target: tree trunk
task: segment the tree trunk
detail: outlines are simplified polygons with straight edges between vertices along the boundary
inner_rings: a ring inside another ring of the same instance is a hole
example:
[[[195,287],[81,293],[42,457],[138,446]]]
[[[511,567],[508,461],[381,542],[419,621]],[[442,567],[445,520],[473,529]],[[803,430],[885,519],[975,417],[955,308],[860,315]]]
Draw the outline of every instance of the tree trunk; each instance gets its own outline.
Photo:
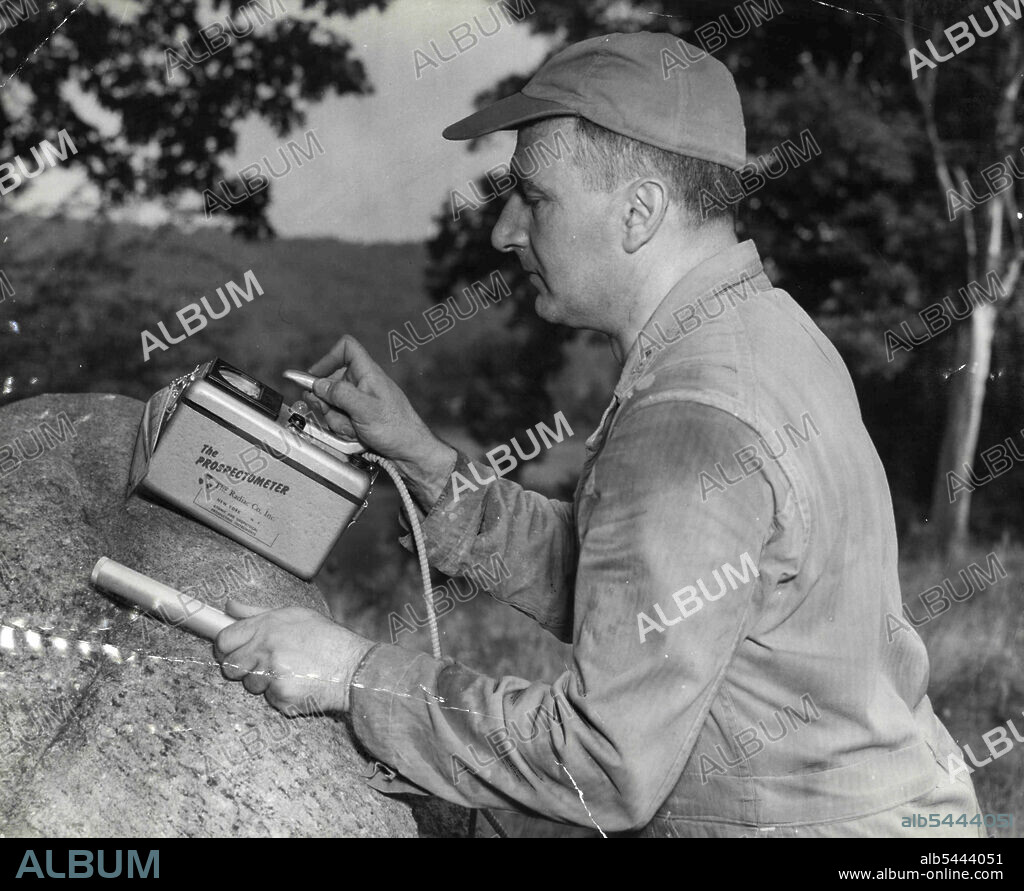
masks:
[[[1003,234],[1004,218],[1007,208],[1005,196],[1000,193],[991,199],[986,208],[985,242],[984,255],[980,257],[974,238],[968,241],[968,271],[972,281],[968,288],[975,305],[968,324],[959,326],[946,423],[932,495],[931,521],[939,548],[950,558],[962,553],[967,543],[972,491],[959,488],[951,496],[948,475],[953,471],[973,486],[976,478],[969,473],[978,444],[978,435],[987,383],[990,371],[992,343],[999,309],[1017,286],[1021,256],[1004,250]],[[990,271],[995,271],[1007,292],[998,302],[983,301],[974,291],[973,282],[987,282]]]
[[[948,473],[954,472],[964,479],[969,479],[965,466],[971,468],[976,448],[991,358],[991,346],[997,312],[996,305],[985,303],[976,307],[967,325],[961,326],[957,339],[948,405],[948,411],[933,490],[930,521],[938,544],[944,553],[951,556],[961,552],[966,545],[972,492],[960,489],[956,492],[954,501],[950,500]]]
[[[947,418],[937,466],[929,519],[936,544],[948,558],[963,550],[967,542],[972,492],[957,488],[954,501],[950,500],[949,475],[952,471],[965,480],[973,464],[991,360],[992,343],[998,311],[1013,296],[1024,258],[1024,241],[1014,227],[1018,222],[1014,192],[996,193],[986,206],[987,226],[978,226],[972,207],[961,215],[969,281],[986,282],[989,271],[996,271],[1004,285],[1004,299],[996,303],[979,303],[978,299],[969,323],[959,327],[950,382]],[[1022,45],[1020,34],[1011,29],[1000,37],[1004,42],[995,66],[995,83],[1000,85],[1000,99],[994,110],[994,146],[997,156],[1013,152],[1020,143],[1021,128],[1017,118],[1017,102],[1024,73],[1021,69]],[[940,135],[935,114],[936,68],[931,68],[913,80],[943,197],[967,178],[962,166],[951,169],[946,144]],[[916,45],[920,35],[915,20],[913,0],[903,0],[902,37],[908,52]],[[942,23],[934,18],[929,29],[934,40],[940,39]],[[1003,244],[1004,227],[1008,221],[1013,244],[1007,249]],[[895,17],[887,0],[875,0],[887,15]],[[985,244],[983,252],[979,248],[979,228]]]

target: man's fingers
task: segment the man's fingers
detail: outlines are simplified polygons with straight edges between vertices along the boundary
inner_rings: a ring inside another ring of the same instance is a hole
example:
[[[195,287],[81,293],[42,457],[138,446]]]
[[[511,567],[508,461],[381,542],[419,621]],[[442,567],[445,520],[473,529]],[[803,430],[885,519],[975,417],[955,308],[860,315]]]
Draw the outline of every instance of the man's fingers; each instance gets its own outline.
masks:
[[[259,656],[249,645],[244,647],[230,654],[221,665],[222,674],[227,679],[233,681],[241,681],[244,688],[249,692],[255,694],[261,694],[265,692],[275,678],[272,674],[259,668],[260,662]]]
[[[319,377],[325,376],[339,366],[339,357],[344,350],[343,343],[344,338],[342,338],[320,359],[307,369],[309,373]]]
[[[270,685],[273,679],[269,674],[257,673],[251,673],[246,675],[242,680],[242,685],[248,692],[256,695],[260,695],[264,693]]]
[[[242,620],[237,621],[220,631],[215,639],[214,646],[214,655],[217,660],[222,662],[230,655],[250,641],[255,633],[255,623]]]
[[[319,376],[324,376],[340,366],[351,366],[354,375],[357,380],[377,366],[363,347],[352,335],[344,335],[332,348],[327,355],[310,367],[309,373]]]
[[[366,412],[369,406],[370,397],[348,381],[342,380],[318,379],[313,386],[313,391],[316,396],[330,405],[350,415],[361,411]]]
[[[326,432],[338,433],[354,441],[358,438],[350,418],[342,412],[335,411],[315,397],[310,397],[322,406],[319,416],[312,414],[307,415],[307,430],[311,427]]]
[[[346,415],[342,413],[328,408],[323,413],[325,423],[332,432],[354,440],[358,439],[353,425],[350,418]]]
[[[316,420],[319,426],[353,441],[358,441],[358,435],[351,417],[342,410],[337,410],[329,404],[310,392],[307,401],[311,404],[315,404],[322,417]],[[341,372],[337,372],[332,377],[322,379],[329,382],[329,388],[333,388],[334,384],[341,380]],[[356,387],[356,391],[361,396],[365,396]],[[353,392],[349,389],[348,394]],[[358,400],[359,396],[354,397]]]
[[[306,391],[303,395],[303,401],[310,405],[322,414],[327,411],[327,407],[325,403],[313,394],[312,391]]]
[[[231,654],[222,662],[221,667],[222,673],[225,678],[232,681],[236,681],[244,679],[256,665],[255,660],[243,652],[237,652]]]
[[[365,348],[353,337],[348,336],[345,345],[345,364],[349,366],[357,381],[367,374],[380,369]]]

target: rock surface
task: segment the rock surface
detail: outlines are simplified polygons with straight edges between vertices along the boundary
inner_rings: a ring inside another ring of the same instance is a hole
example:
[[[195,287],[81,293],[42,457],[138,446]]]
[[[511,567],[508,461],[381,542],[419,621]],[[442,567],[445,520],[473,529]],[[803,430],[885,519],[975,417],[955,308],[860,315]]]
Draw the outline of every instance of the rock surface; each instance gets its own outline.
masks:
[[[127,609],[90,586],[90,571],[103,555],[222,607],[227,595],[261,606],[301,605],[327,612],[318,590],[187,517],[139,498],[123,498],[142,402],[121,397],[85,394],[41,396],[0,409],[0,836],[413,836],[418,823],[408,803],[375,793],[361,778],[371,772],[343,722],[327,717],[287,719],[221,675],[208,642]]]

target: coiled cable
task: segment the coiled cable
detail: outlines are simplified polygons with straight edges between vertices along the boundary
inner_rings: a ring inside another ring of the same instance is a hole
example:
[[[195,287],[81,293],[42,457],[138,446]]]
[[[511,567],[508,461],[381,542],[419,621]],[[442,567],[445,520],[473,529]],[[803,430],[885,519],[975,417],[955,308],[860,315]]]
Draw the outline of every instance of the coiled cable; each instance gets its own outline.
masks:
[[[410,524],[419,564],[433,657],[437,659],[442,658],[436,615],[434,608],[433,597],[429,566],[427,559],[425,542],[414,502],[397,468],[390,460],[372,452],[364,452],[361,457],[381,467],[388,475],[396,486]]]
[[[371,452],[363,452],[361,457],[381,467],[394,483],[401,499],[410,524],[419,564],[433,657],[441,660],[442,655],[434,603],[425,543],[415,504],[397,468],[390,460]],[[482,808],[482,813],[500,838],[508,838],[507,832],[490,809]]]

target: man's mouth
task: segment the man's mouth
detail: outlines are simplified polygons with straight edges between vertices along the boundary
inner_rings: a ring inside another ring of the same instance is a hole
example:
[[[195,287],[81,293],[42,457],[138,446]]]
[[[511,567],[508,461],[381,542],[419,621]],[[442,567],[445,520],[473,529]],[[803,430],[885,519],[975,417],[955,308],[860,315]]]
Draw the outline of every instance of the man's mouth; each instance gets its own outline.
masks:
[[[522,266],[522,270],[527,276],[531,283],[538,287],[543,286],[544,282],[543,275],[535,269],[526,266]]]

